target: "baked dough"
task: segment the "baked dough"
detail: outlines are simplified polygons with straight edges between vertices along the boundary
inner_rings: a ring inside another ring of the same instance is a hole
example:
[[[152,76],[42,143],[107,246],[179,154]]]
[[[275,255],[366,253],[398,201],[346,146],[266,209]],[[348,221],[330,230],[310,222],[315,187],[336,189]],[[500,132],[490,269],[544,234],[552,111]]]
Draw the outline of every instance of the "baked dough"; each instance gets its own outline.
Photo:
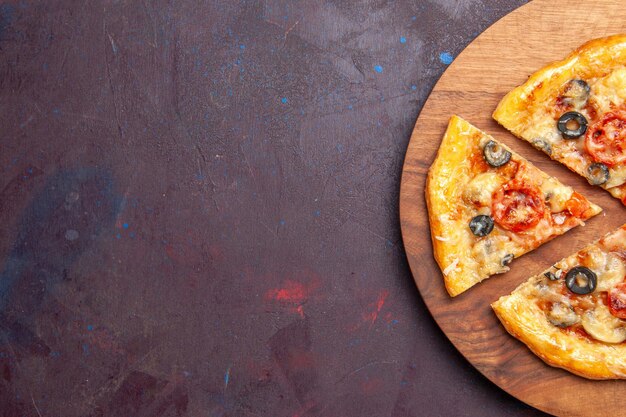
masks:
[[[506,272],[512,259],[532,250],[552,238],[580,224],[585,220],[599,213],[601,209],[567,186],[543,172],[504,145],[499,144],[505,151],[510,152],[510,161],[497,168],[488,165],[483,156],[483,149],[487,143],[495,140],[459,117],[453,115],[443,139],[436,158],[428,173],[426,194],[434,256],[442,271],[446,288],[451,296],[456,296],[491,275]],[[495,220],[493,230],[486,236],[478,237],[470,230],[469,222],[478,215],[488,216]],[[501,199],[505,192],[508,203],[521,204],[508,211]],[[528,204],[523,203],[525,198],[530,199]],[[506,216],[498,216],[502,211]],[[514,191],[518,189],[531,191]]]

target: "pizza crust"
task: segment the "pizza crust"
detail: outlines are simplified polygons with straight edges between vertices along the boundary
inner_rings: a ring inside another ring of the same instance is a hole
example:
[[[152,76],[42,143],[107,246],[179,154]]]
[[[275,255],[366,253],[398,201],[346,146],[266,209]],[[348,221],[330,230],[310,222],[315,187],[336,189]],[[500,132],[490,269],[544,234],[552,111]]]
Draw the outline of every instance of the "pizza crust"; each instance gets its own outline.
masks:
[[[468,269],[466,264],[458,257],[463,239],[457,239],[449,234],[450,230],[446,228],[447,224],[445,216],[455,209],[453,202],[457,200],[461,191],[457,185],[459,179],[468,176],[469,170],[468,157],[471,151],[469,142],[459,140],[468,128],[462,119],[453,115],[435,160],[428,173],[426,188],[426,197],[434,255],[444,276],[444,280],[447,291],[453,296],[458,295],[481,280],[474,271]]]
[[[492,308],[508,332],[528,346],[531,351],[551,366],[562,368],[580,376],[591,379],[626,379],[626,344],[618,344],[612,345],[581,337],[573,333],[566,332],[550,323],[543,312],[532,299],[524,295],[528,293],[527,288],[533,282],[527,282],[508,296],[504,296],[492,304]]]

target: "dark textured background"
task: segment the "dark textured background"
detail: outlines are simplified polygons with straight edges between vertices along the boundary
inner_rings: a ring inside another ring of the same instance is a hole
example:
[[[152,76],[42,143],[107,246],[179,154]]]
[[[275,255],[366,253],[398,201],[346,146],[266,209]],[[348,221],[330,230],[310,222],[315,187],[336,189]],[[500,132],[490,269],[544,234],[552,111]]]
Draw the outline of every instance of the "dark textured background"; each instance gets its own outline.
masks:
[[[418,112],[444,68],[481,30],[525,1],[471,0],[462,1],[292,0],[189,2],[191,1],[21,1],[0,4],[0,416],[10,416],[333,416],[542,416],[489,383],[456,352],[429,315],[413,283],[401,243],[398,214],[399,181],[404,153]]]

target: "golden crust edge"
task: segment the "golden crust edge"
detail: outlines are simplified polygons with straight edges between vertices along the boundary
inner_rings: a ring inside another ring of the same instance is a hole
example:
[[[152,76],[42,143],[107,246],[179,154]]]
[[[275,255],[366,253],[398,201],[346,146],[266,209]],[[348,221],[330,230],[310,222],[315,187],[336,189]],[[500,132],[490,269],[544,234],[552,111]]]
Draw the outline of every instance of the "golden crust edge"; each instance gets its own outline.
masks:
[[[615,358],[626,358],[626,346],[608,346],[602,343],[582,340],[573,335],[565,333],[544,321],[535,321],[533,309],[539,311],[538,307],[531,305],[532,301],[514,292],[510,295],[502,297],[491,305],[496,315],[509,334],[521,341],[538,357],[551,366],[564,369],[572,373],[585,378],[598,380],[611,379],[626,379],[626,362],[613,366],[616,371],[611,371],[607,365],[607,361],[594,358],[599,353],[605,354],[612,352],[618,352],[610,357]],[[562,349],[557,348],[559,343],[568,346],[568,350],[583,353],[588,352],[587,356],[596,360],[575,360]],[[513,308],[508,308],[504,305],[508,302],[514,303],[517,311],[521,311],[523,317],[513,312]],[[614,359],[610,362],[620,362]]]
[[[530,95],[540,84],[549,79],[556,73],[561,73],[576,63],[581,56],[609,47],[621,44],[624,49],[626,49],[626,34],[618,34],[610,36],[591,40],[580,46],[570,53],[565,59],[548,64],[541,69],[532,74],[526,82],[507,93],[498,104],[492,115],[495,120],[520,138],[521,136],[520,127],[524,124],[515,122],[520,119],[519,113],[527,114],[522,112],[528,105]]]
[[[446,289],[450,296],[454,297],[462,293],[480,281],[461,279],[458,277],[463,275],[464,270],[459,273],[453,270],[449,275],[442,272],[450,265],[444,265],[443,260],[452,252],[453,246],[438,240],[435,236],[441,236],[443,227],[436,213],[444,213],[448,211],[445,202],[441,201],[437,192],[433,190],[434,178],[438,177],[441,169],[448,160],[442,156],[451,146],[452,140],[459,137],[458,132],[460,126],[464,124],[469,126],[469,122],[453,114],[451,117],[434,161],[430,167],[428,172],[425,190],[426,200],[428,211],[428,217],[430,225],[430,231],[433,248],[433,255],[442,273]]]

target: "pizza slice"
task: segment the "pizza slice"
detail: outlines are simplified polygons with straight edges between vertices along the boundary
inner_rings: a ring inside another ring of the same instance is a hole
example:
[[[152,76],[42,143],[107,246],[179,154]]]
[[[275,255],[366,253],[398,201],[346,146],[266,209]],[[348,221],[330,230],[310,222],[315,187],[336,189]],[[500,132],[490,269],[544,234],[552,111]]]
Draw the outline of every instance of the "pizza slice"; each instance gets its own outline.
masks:
[[[534,249],[550,239],[567,231],[600,212],[600,208],[572,189],[535,167],[531,163],[459,117],[453,116],[442,141],[437,156],[428,173],[426,194],[434,256],[442,271],[446,288],[451,296],[456,296],[489,276],[508,271],[511,260]]]
[[[509,92],[501,101],[493,114],[494,119],[517,136],[525,140],[588,180],[592,184],[604,188],[626,205],[626,35],[617,35],[591,41],[578,48],[562,61],[553,63],[535,73],[522,85]]]
[[[507,331],[527,345],[534,353],[550,365],[562,368],[581,376],[593,379],[626,379],[626,229],[625,225],[576,253],[560,261],[546,271],[531,278],[507,296],[502,297],[491,306]]]

